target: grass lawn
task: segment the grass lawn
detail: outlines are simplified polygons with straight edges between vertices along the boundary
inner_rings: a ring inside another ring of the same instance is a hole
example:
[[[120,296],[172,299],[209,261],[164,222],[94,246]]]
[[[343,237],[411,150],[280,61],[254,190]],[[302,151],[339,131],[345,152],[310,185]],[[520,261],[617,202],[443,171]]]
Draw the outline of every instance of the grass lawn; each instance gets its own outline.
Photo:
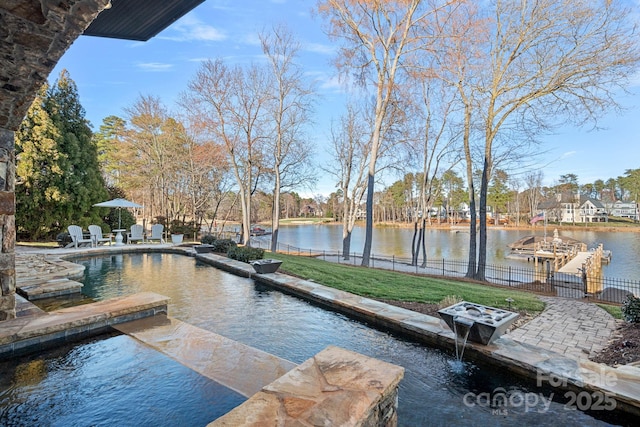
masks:
[[[597,304],[599,307],[606,311],[610,314],[616,319],[621,319],[623,318],[621,308],[620,306],[616,306],[607,304]]]
[[[534,294],[507,289],[459,281],[415,276],[403,273],[345,265],[323,261],[318,259],[277,253],[269,254],[270,258],[282,260],[281,272],[287,273],[331,287],[367,297],[395,300],[437,304],[449,296],[457,296],[464,300],[495,307],[509,309],[507,298],[512,298],[511,308],[515,311],[526,311],[533,314],[541,312],[544,308],[544,303],[537,299]]]

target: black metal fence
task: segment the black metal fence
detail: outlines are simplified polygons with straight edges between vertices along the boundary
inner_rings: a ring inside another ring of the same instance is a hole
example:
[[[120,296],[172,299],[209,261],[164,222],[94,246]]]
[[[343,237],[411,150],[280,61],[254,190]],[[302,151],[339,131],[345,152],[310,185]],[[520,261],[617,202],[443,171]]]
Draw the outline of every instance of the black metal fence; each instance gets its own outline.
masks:
[[[591,278],[591,285],[595,292],[588,293],[586,281],[583,277],[553,271],[553,266],[550,262],[539,263],[538,268],[519,267],[502,265],[485,265],[484,274],[486,282],[490,284],[563,297],[617,303],[623,302],[627,294],[640,295],[640,281],[605,277]],[[413,266],[410,258],[394,256],[384,257],[372,254],[370,258],[369,267],[409,273],[420,275],[437,276],[452,278],[463,278],[467,275],[468,267],[468,261],[441,259],[421,259]],[[286,244],[278,243],[277,251],[285,254],[311,256],[327,261],[360,266],[362,261],[362,255],[355,252],[345,256],[339,251],[316,250],[308,248],[301,248]],[[260,239],[252,239],[251,246],[270,249],[270,242]]]

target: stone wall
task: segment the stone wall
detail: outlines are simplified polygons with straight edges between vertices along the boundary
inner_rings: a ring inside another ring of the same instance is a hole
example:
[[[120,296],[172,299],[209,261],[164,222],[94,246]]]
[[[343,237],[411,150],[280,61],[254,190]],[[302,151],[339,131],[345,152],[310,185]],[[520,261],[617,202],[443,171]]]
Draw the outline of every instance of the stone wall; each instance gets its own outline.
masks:
[[[15,178],[14,139],[14,132],[6,129],[0,129],[0,289],[0,321],[15,318],[15,254],[14,250],[16,234],[15,229],[15,199],[14,186]]]

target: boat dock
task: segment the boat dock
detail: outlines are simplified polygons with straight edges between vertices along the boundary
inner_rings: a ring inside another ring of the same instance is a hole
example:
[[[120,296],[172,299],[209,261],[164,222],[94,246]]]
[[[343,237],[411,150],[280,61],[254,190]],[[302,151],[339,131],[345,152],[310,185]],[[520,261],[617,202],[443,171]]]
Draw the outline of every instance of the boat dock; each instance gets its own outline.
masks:
[[[569,274],[582,277],[584,283],[586,281],[586,291],[590,294],[598,293],[603,291],[602,281],[598,280],[601,275],[603,259],[607,259],[604,253],[603,245],[599,244],[597,248],[589,251],[582,251],[577,253],[573,258],[557,271],[563,273]]]
[[[529,236],[511,244],[512,253],[532,258],[537,269],[540,262],[547,262],[550,267],[546,270],[577,277],[578,282],[584,283],[586,292],[590,294],[601,292],[603,287],[601,279],[602,264],[610,261],[612,251],[604,250],[602,243],[596,248],[588,250],[586,244],[572,239],[560,238],[555,230],[553,239]]]

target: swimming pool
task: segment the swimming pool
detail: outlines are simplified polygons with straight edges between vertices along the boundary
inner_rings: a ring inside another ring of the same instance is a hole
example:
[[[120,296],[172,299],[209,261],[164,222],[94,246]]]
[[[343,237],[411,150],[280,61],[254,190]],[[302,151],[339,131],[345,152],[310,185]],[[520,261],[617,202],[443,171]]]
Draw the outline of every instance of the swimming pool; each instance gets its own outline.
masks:
[[[507,372],[486,366],[468,364],[463,372],[452,368],[453,355],[437,349],[432,349],[386,332],[374,329],[364,324],[255,283],[250,279],[238,277],[180,255],[153,253],[120,255],[76,260],[86,267],[83,293],[97,300],[144,291],[152,291],[170,297],[169,314],[175,318],[298,363],[302,362],[332,344],[405,367],[405,379],[400,383],[398,412],[400,425],[412,426],[431,425],[540,425],[552,423],[558,425],[590,425],[631,424],[631,420],[612,412],[588,414],[566,408],[564,401],[557,399],[561,392],[537,387],[534,382],[514,377]],[[514,398],[507,407],[489,405],[482,397],[494,395],[499,390]],[[539,397],[538,405],[525,407],[518,398]],[[545,406],[552,393],[557,400]]]
[[[204,425],[245,401],[245,397],[191,370],[125,335],[113,335],[93,338],[27,357],[0,362],[0,426],[11,426],[177,426]]]

